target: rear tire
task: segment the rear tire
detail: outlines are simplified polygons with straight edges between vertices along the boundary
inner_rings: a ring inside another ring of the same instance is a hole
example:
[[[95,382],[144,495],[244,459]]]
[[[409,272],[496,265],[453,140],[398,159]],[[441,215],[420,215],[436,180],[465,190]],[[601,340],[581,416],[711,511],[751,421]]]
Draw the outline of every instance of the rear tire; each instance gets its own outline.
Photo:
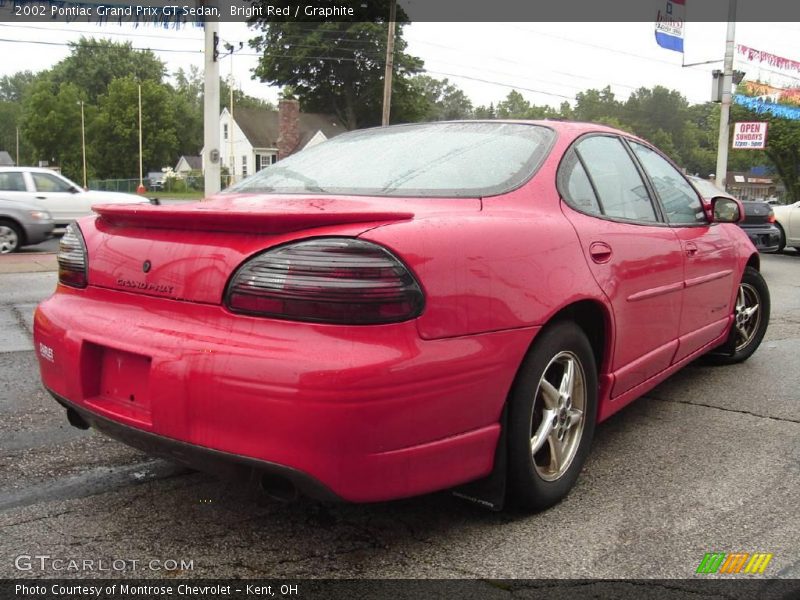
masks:
[[[770,296],[768,287],[760,272],[754,268],[747,266],[745,270],[739,287],[733,313],[734,319],[728,339],[719,354],[708,354],[707,362],[720,365],[736,364],[748,359],[759,348],[767,329],[770,313]]]
[[[560,321],[548,326],[540,333],[522,364],[510,394],[508,428],[508,467],[510,502],[521,508],[537,511],[550,507],[564,498],[572,488],[588,455],[595,429],[597,406],[597,373],[594,354],[586,334],[572,321]]]
[[[781,225],[777,222],[775,223],[780,235],[779,236],[778,249],[777,247],[776,253],[781,253],[784,249],[786,245],[786,238],[785,233]]]
[[[12,221],[6,220],[0,220],[0,254],[6,254],[15,252],[21,247],[23,239],[23,235],[21,230],[17,224]]]

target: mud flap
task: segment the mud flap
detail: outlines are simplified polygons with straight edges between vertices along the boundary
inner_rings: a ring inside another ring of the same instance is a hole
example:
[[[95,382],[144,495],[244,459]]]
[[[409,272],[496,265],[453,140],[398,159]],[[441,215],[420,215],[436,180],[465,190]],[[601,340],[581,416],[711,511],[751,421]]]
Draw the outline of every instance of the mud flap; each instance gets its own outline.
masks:
[[[710,354],[729,356],[733,356],[736,351],[736,337],[735,322],[732,321],[730,327],[729,334],[725,342],[710,351]]]
[[[452,494],[457,497],[477,504],[494,511],[502,511],[505,505],[507,482],[507,405],[503,410],[500,421],[501,429],[495,454],[494,467],[491,473],[486,477],[463,485],[453,489]]]

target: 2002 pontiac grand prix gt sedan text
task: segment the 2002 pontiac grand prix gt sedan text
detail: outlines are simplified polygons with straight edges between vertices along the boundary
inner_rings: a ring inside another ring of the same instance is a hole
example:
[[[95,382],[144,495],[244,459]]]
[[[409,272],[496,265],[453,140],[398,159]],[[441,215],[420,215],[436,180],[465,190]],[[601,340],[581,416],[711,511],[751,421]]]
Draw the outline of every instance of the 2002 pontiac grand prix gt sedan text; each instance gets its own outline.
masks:
[[[694,189],[668,159],[644,141],[602,126],[561,122],[494,122],[407,125],[348,133],[278,162],[207,202],[179,207],[99,205],[97,215],[73,223],[60,243],[58,289],[35,312],[35,339],[43,381],[76,426],[92,426],[142,449],[204,468],[232,465],[261,473],[267,486],[360,503],[404,497],[462,485],[462,494],[499,508],[506,499],[529,509],[543,509],[567,495],[587,456],[596,425],[683,366],[711,350],[715,361],[730,364],[747,359],[762,342],[769,316],[769,292],[759,272],[759,255],[737,223],[742,206],[732,198],[714,198],[710,219]]]

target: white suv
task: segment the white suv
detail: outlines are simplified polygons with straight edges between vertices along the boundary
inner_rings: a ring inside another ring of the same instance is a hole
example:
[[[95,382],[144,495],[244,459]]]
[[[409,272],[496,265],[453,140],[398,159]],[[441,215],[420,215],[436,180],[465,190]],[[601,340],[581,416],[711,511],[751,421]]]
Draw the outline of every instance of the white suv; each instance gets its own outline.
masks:
[[[49,212],[56,225],[65,225],[77,218],[92,214],[91,206],[99,204],[114,204],[151,203],[149,199],[133,194],[98,191],[85,191],[76,184],[59,173],[45,168],[23,167],[0,167],[0,198],[12,201],[23,201],[35,204]]]

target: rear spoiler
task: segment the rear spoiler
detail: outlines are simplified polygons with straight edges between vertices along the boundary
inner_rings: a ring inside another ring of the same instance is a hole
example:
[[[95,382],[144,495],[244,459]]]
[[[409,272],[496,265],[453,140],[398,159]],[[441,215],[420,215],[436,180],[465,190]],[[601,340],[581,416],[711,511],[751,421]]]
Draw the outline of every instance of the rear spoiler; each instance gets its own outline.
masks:
[[[275,234],[339,224],[409,220],[415,213],[404,211],[380,210],[366,202],[355,200],[329,198],[315,199],[268,199],[261,202],[239,202],[228,200],[196,203],[186,206],[156,206],[144,204],[118,205],[99,205],[91,207],[100,217],[101,221],[112,226],[244,233]]]

